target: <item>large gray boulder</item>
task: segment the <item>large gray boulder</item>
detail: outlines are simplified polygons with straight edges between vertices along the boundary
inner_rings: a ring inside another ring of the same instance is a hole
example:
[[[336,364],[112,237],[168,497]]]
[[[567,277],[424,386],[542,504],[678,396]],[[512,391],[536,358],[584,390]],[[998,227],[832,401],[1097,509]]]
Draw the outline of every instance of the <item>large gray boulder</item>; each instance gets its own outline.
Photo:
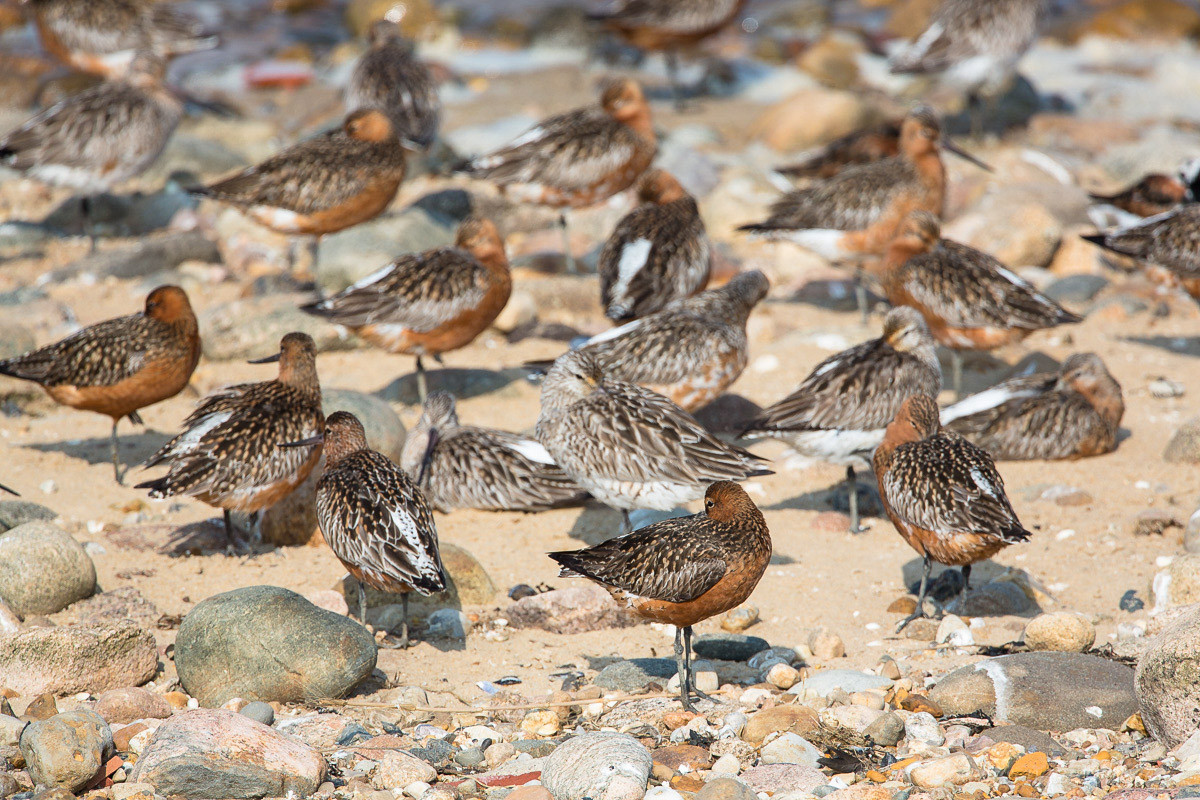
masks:
[[[94,564],[82,546],[65,531],[45,521],[35,520],[17,526],[0,535],[0,596],[19,616],[56,613],[72,603],[90,596],[95,591],[96,575]]]
[[[1170,624],[1152,639],[1137,668],[1135,684],[1138,707],[1148,732],[1171,748],[1183,742],[1200,727],[1200,605]]]
[[[345,696],[373,672],[378,652],[372,635],[360,624],[342,615],[323,610],[295,592],[272,586],[252,586],[215,595],[198,604],[183,620],[176,640],[175,661],[180,680],[185,690],[205,707],[215,707],[234,697],[261,701],[298,702]]]

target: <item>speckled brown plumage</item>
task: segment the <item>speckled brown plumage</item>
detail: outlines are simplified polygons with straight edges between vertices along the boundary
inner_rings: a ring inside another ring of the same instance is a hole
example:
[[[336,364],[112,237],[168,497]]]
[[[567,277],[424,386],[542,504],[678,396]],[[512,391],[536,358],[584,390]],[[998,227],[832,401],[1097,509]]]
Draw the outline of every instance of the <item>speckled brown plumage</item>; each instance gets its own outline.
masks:
[[[681,694],[685,707],[690,707],[690,643],[692,625],[735,607],[748,599],[768,566],[772,549],[771,537],[763,516],[745,491],[735,483],[723,481],[710,484],[705,493],[705,511],[696,515],[662,521],[583,550],[548,554],[562,567],[561,575],[587,577],[607,589],[620,604],[628,606],[647,619],[677,626],[675,651],[679,667]]]
[[[157,57],[142,53],[134,63],[128,76],[108,81],[69,97],[37,115],[0,139],[0,162],[43,182],[70,187],[94,194],[105,191],[145,170],[158,158],[182,116],[182,104],[161,82],[165,63]]]
[[[703,289],[710,275],[712,251],[696,202],[669,173],[657,169],[646,172],[639,190],[639,198],[643,204],[623,218],[606,241],[598,260],[602,305],[608,318],[621,322],[658,311],[674,301],[691,296]]]
[[[257,512],[276,503],[305,480],[320,458],[320,448],[305,450],[278,448],[278,444],[317,436],[322,430],[321,394],[315,365],[315,344],[306,333],[289,333],[282,339],[279,354],[263,361],[279,360],[279,378],[259,383],[233,385],[206,397],[184,422],[184,430],[161,448],[146,463],[150,467],[165,463],[169,468],[165,476],[138,485],[156,499],[185,494],[227,511]]]
[[[536,511],[582,502],[587,496],[555,463],[543,446],[532,438],[500,430],[461,425],[457,416],[454,397],[446,392],[434,392],[426,399],[421,417],[407,435],[401,457],[401,464],[406,474],[415,481],[431,504],[443,512],[458,508],[475,508],[489,510]]]
[[[470,175],[497,183],[501,189],[517,200],[559,207],[582,207],[597,203],[633,185],[653,160],[657,146],[648,106],[639,85],[630,79],[606,83],[599,104],[548,118],[500,150],[474,159],[465,168]]]
[[[140,423],[136,411],[176,395],[186,387],[201,355],[197,322],[186,293],[177,286],[161,286],[147,296],[143,312],[98,323],[60,341],[21,356],[0,361],[0,374],[34,382],[42,386],[55,401],[73,408],[104,414],[113,419],[112,433],[114,466],[118,483],[122,479],[117,457],[116,427],[120,418],[127,416]]]
[[[388,20],[380,20],[372,24],[369,34],[369,49],[360,59],[351,75],[346,91],[347,109],[374,108],[389,114],[396,135],[425,147],[431,145],[437,135],[441,111],[437,88],[428,68],[415,54],[412,42],[404,38],[398,25]]]
[[[493,222],[485,219],[469,219],[459,227],[454,248],[439,248],[402,257],[333,297],[302,307],[305,311],[349,328],[373,344],[390,352],[418,355],[418,372],[422,371],[421,355],[437,355],[465,346],[490,325],[508,301],[512,285],[504,244]]]
[[[339,411],[330,416],[323,429],[326,469],[317,483],[316,510],[321,533],[333,552],[359,584],[359,615],[365,624],[365,600],[361,588],[363,584],[383,592],[403,594],[405,620],[402,644],[407,644],[407,594],[414,591],[425,596],[447,588],[438,547],[437,532],[431,508],[419,489],[388,457],[368,448],[362,423],[349,412]]]
[[[906,542],[924,558],[924,569],[916,612],[902,626],[923,613],[923,602],[931,561],[964,568],[964,586],[969,588],[969,569],[972,564],[990,557],[1008,545],[1028,539],[1031,534],[1021,524],[1004,491],[1004,484],[989,454],[956,434],[941,431],[937,403],[931,396],[919,394],[906,399],[872,458],[884,510]]]
[[[987,254],[968,246],[940,238],[940,223],[930,214],[915,212],[906,220],[904,229],[892,244],[882,269],[881,283],[888,300],[895,305],[911,305],[922,312],[935,338],[944,345],[956,349],[990,349],[1020,340],[1033,331],[1079,322],[1082,318],[1066,310]]]
[[[946,430],[963,436],[999,460],[1080,458],[1115,451],[1120,421],[1125,411],[1120,385],[1094,353],[1073,354],[1053,373],[1014,378],[942,410],[942,422]]]
[[[778,168],[776,172],[792,178],[829,179],[849,167],[881,161],[899,154],[901,120],[891,120],[876,126],[847,134],[820,148],[793,164]]]
[[[1107,204],[1139,217],[1150,217],[1169,211],[1180,204],[1194,200],[1190,188],[1177,177],[1163,174],[1151,174],[1144,177],[1136,183],[1111,195],[1089,194],[1089,198],[1094,202]]]
[[[716,438],[680,408],[662,396],[634,384],[608,378],[594,355],[581,351],[571,351],[560,356],[544,378],[541,394],[541,410],[535,434],[563,470],[598,500],[623,511],[636,508],[667,510],[700,497],[708,484],[720,480],[738,480],[770,472],[761,467],[762,459]]]
[[[207,186],[191,189],[195,193],[237,206],[261,224],[285,234],[324,234],[339,231],[375,217],[391,203],[405,174],[405,153],[388,117],[376,109],[352,111],[346,118],[342,127],[295,144],[263,162]]]
[[[662,310],[594,336],[578,348],[597,358],[604,374],[612,379],[638,384],[666,397],[689,413],[706,405],[717,397],[741,375],[748,361],[747,320],[754,307],[766,296],[770,284],[760,271],[752,271],[737,275],[725,285],[674,303]],[[548,370],[550,363],[536,365]]]
[[[648,50],[656,50],[694,43],[720,30],[734,19],[746,0],[619,0],[615,7],[590,14],[591,19],[601,22],[627,39],[636,46]]]
[[[884,160],[844,169],[827,181],[786,194],[771,207],[769,218],[763,222],[741,226],[739,230],[792,241],[830,259],[854,258],[872,254],[882,255],[909,212],[920,209],[940,217],[943,211],[945,191],[945,171],[940,157],[941,127],[936,114],[930,108],[922,106],[908,113],[901,126],[900,154]]]
[[[168,3],[151,0],[26,0],[32,13],[39,36],[46,51],[63,63],[80,70],[112,77],[124,70],[137,51],[150,51],[166,56],[189,52],[215,45],[215,41],[203,38],[200,23]]]
[[[1083,237],[1088,240],[1114,252],[1143,260],[1166,268],[1177,278],[1188,293],[1200,301],[1200,204],[1188,204],[1177,209],[1147,219],[1137,224],[1110,233]]]

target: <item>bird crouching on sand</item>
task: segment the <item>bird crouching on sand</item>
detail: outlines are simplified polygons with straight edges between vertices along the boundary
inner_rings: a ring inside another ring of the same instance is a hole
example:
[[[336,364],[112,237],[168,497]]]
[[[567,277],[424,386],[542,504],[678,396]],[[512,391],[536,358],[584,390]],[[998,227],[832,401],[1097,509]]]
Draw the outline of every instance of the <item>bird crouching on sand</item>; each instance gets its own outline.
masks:
[[[0,361],[0,374],[38,383],[59,404],[108,416],[112,418],[111,451],[115,480],[122,483],[117,426],[123,416],[138,424],[143,424],[137,411],[178,394],[187,386],[200,357],[201,344],[196,317],[184,290],[175,286],[160,286],[148,295],[142,312],[92,325],[58,342],[18,357]]]
[[[560,565],[562,577],[586,577],[608,590],[618,604],[629,608],[644,618],[676,626],[675,653],[683,708],[692,711],[691,695],[712,699],[695,688],[691,664],[691,643],[693,626],[739,605],[749,597],[764,574],[772,553],[771,537],[763,515],[739,484],[722,481],[711,484],[705,492],[703,513],[661,521],[582,550],[549,553],[549,557]]]

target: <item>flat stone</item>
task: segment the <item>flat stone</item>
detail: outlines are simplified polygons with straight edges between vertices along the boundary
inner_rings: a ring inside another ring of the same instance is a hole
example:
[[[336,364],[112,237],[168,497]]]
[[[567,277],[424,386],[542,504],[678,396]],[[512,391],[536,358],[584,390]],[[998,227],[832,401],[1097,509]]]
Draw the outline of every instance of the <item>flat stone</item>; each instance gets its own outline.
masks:
[[[810,791],[826,783],[826,777],[820,770],[809,766],[794,764],[771,764],[754,767],[742,773],[740,777],[755,791],[773,794],[795,791]]]
[[[671,659],[640,658],[620,661],[607,665],[597,675],[593,683],[603,688],[627,692],[637,692],[651,682],[657,683],[665,687],[670,678],[676,674],[676,662]]]
[[[965,753],[957,753],[947,757],[919,762],[907,768],[906,772],[911,782],[919,788],[928,789],[952,785],[960,785],[977,777],[980,773],[970,756]]]
[[[348,740],[364,730],[357,722],[350,718],[334,713],[322,713],[291,717],[285,717],[278,720],[274,726],[277,730],[297,738],[316,749],[327,750],[348,744]]]
[[[181,685],[205,707],[215,707],[236,696],[253,701],[310,702],[321,697],[342,698],[369,676],[375,667],[377,650],[372,636],[360,623],[318,608],[293,591],[271,586],[252,586],[219,594],[200,602],[183,620],[176,639],[175,660]]]
[[[804,691],[811,691],[822,697],[837,689],[850,693],[875,689],[887,689],[893,684],[892,680],[882,676],[846,669],[834,669],[832,670],[822,670],[814,673],[791,689],[791,693],[798,694]]]
[[[558,634],[571,634],[605,629],[631,627],[644,621],[631,611],[618,605],[607,591],[596,585],[589,583],[564,588],[524,597],[506,608],[503,614],[514,628],[535,628]]]
[[[324,759],[318,751],[299,741],[232,711],[197,709],[177,714],[161,725],[134,768],[131,779],[152,784],[158,793],[198,800],[206,798],[227,798],[233,800],[294,795],[305,797],[313,793],[325,778],[326,768]]]
[[[396,750],[387,750],[378,755],[379,764],[372,777],[372,785],[379,789],[396,789],[408,786],[418,781],[431,783],[437,779],[437,770],[429,763],[405,752]]]
[[[1050,731],[1065,731],[1083,727],[1106,727],[1119,731],[1125,719],[1138,708],[1133,693],[1133,670],[1113,661],[1077,653],[1032,652],[1007,655],[989,659],[953,671],[934,686],[929,695],[948,715],[970,714],[981,710],[996,719]]]
[[[100,694],[96,700],[95,710],[108,724],[123,724],[141,719],[154,718],[163,719],[169,717],[172,712],[170,705],[162,696],[143,689],[127,688],[109,690]]]
[[[767,641],[759,637],[733,633],[719,633],[715,634],[701,634],[693,638],[693,652],[702,658],[729,661],[746,661],[756,654],[771,647]]]
[[[823,755],[820,751],[803,737],[791,732],[785,732],[764,745],[760,750],[761,763],[766,764],[799,764],[814,768],[819,766],[818,761]]]
[[[693,745],[670,745],[656,749],[652,753],[653,764],[655,768],[662,767],[676,774],[684,767],[691,771],[708,768],[712,761],[712,757],[707,749]]]
[[[820,725],[817,713],[809,707],[795,704],[786,704],[763,709],[750,716],[742,733],[742,739],[753,744],[759,744],[770,734],[783,731],[789,731],[802,736],[810,735],[819,729]]]
[[[61,528],[44,521],[30,521],[0,534],[0,597],[20,616],[56,613],[72,603],[91,595],[95,591],[96,575],[94,564],[82,546]]]
[[[101,692],[110,689],[140,685],[151,679],[157,671],[158,657],[154,636],[128,621],[114,625],[74,626],[29,629],[0,638],[0,674],[6,687],[22,694],[31,695],[47,693],[65,695],[83,692]]]
[[[756,794],[747,784],[742,781],[726,777],[719,777],[708,780],[695,796],[697,800],[756,800]]]

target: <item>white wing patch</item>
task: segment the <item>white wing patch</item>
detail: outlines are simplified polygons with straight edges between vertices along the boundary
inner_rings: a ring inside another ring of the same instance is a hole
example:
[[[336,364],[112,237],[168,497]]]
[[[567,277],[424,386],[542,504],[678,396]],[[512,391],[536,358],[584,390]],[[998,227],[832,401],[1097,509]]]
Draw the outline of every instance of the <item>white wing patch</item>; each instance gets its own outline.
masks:
[[[506,445],[511,450],[518,453],[528,459],[535,462],[550,465],[555,465],[556,463],[552,457],[541,443],[530,439],[524,439]]]
[[[779,232],[781,238],[785,238],[830,260],[836,260],[848,257],[851,253],[841,244],[847,232],[834,229],[806,229],[790,232]]]
[[[944,28],[942,24],[936,22],[930,25],[913,44],[910,50],[904,54],[905,60],[917,61],[924,57],[932,45],[941,37],[944,32]]]
[[[371,285],[381,280],[394,269],[394,264],[389,264],[362,278],[351,285],[346,291],[358,290]]]
[[[199,446],[206,435],[228,421],[234,412],[228,411],[211,414],[203,418],[181,435],[170,453],[171,457],[194,452]]]
[[[619,326],[613,327],[594,336],[588,339],[581,347],[586,347],[590,345],[618,338],[634,330],[643,324],[643,319],[637,319]]]
[[[813,372],[813,377],[819,376],[827,373],[837,368],[841,363],[841,358],[835,358],[820,366]]]
[[[622,249],[618,265],[618,278],[612,292],[614,299],[623,297],[633,279],[639,271],[645,267],[653,247],[653,243],[650,239],[640,238],[632,242],[626,243]]]
[[[420,538],[416,522],[412,515],[400,508],[389,509],[390,515],[394,528],[399,531],[403,539],[415,546],[419,546]]]
[[[982,470],[977,467],[970,468],[970,474],[974,483],[983,493],[994,498],[999,498],[1000,494],[994,484],[983,474]]]
[[[961,401],[943,409],[941,413],[941,424],[946,425],[955,420],[973,415],[999,406],[1013,399],[1034,396],[1039,393],[1033,390],[1017,391],[1002,384],[966,398]]]

